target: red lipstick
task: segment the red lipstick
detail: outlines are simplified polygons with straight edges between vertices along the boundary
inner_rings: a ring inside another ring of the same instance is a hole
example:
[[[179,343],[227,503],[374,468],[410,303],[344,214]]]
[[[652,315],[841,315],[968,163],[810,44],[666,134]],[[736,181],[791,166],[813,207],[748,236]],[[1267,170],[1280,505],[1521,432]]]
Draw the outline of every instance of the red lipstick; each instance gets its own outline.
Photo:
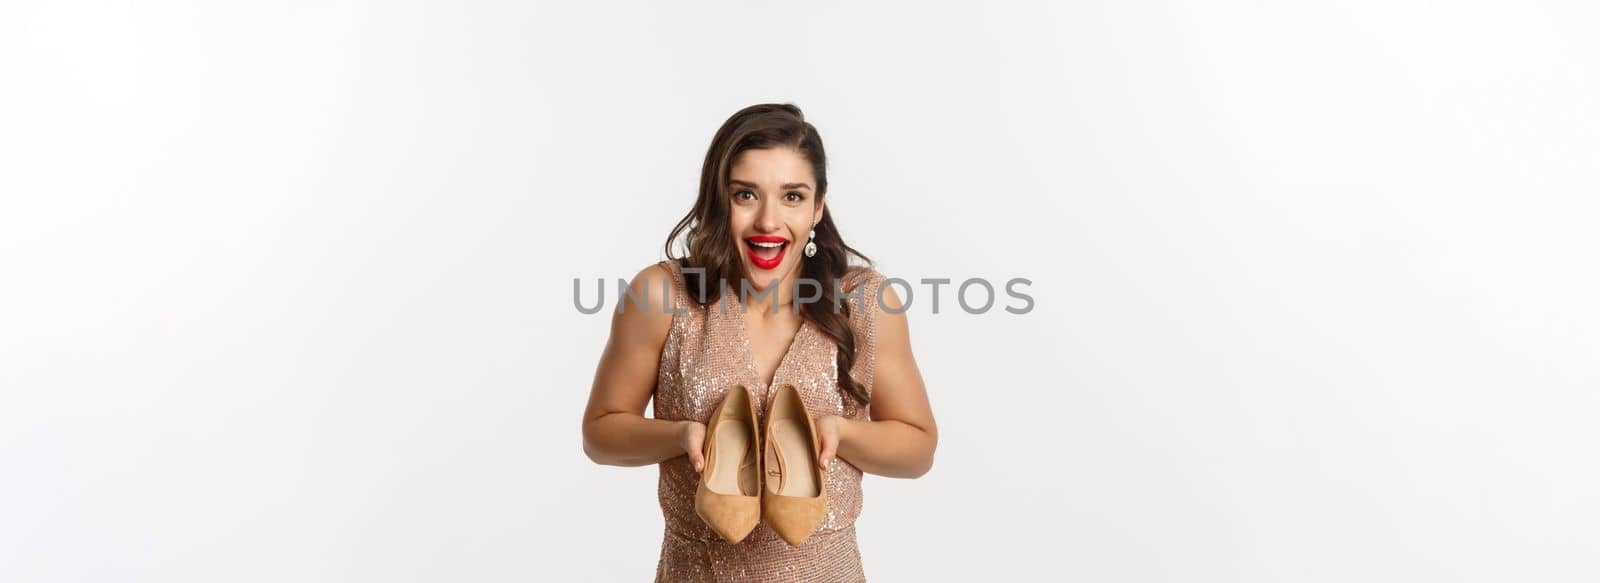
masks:
[[[780,265],[787,251],[789,239],[779,236],[752,236],[745,239],[747,256],[756,267],[763,270],[773,269]]]

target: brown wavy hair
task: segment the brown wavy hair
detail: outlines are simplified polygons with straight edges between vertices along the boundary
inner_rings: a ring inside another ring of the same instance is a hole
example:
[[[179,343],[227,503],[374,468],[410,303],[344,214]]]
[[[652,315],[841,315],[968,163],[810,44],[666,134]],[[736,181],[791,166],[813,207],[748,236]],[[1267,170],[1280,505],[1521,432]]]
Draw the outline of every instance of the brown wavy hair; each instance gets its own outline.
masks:
[[[758,149],[788,148],[800,153],[811,165],[816,180],[814,205],[822,202],[827,192],[826,157],[822,141],[815,127],[805,120],[801,110],[793,104],[763,104],[746,107],[732,115],[715,133],[703,163],[698,196],[693,207],[672,230],[665,245],[666,256],[683,267],[704,269],[703,275],[685,273],[691,300],[707,306],[721,297],[723,281],[733,282],[741,279],[738,249],[730,229],[731,193],[728,183],[731,164],[742,151]],[[802,315],[837,344],[838,382],[842,391],[865,404],[870,400],[864,387],[849,375],[856,358],[855,338],[849,323],[850,301],[836,301],[834,290],[850,265],[852,254],[870,268],[872,260],[845,243],[831,218],[832,211],[826,209],[814,228],[817,253],[812,257],[802,257],[799,277],[812,279],[822,284],[822,300],[802,304]],[[673,243],[685,233],[686,256],[675,257]]]

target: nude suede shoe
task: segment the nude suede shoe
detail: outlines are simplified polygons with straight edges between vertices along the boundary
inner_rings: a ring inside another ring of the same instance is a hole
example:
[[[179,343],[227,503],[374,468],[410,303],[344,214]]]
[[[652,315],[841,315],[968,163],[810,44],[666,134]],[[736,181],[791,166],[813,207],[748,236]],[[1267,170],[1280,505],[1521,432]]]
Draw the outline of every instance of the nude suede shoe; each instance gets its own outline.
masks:
[[[727,392],[708,420],[703,450],[704,466],[695,496],[695,512],[720,536],[730,543],[739,543],[753,530],[760,518],[759,464],[758,433],[754,406],[745,387],[737,384]]]
[[[765,431],[762,443],[764,477],[760,503],[762,520],[784,540],[793,546],[799,546],[814,532],[825,516],[827,508],[826,492],[823,475],[818,467],[820,445],[813,420],[797,390],[792,384],[784,384],[777,389],[765,423]]]

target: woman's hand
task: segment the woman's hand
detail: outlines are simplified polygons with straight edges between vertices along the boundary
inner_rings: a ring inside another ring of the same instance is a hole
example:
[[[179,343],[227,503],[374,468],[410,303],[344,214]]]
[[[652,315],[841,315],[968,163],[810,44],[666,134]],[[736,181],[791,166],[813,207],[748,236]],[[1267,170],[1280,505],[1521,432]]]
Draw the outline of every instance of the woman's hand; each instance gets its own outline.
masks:
[[[700,422],[690,420],[680,421],[678,443],[688,457],[697,473],[702,471],[705,463],[703,449],[706,427]]]
[[[836,456],[843,437],[844,429],[849,420],[837,415],[824,415],[815,419],[815,425],[819,440],[819,456],[818,461],[820,468],[826,470]]]

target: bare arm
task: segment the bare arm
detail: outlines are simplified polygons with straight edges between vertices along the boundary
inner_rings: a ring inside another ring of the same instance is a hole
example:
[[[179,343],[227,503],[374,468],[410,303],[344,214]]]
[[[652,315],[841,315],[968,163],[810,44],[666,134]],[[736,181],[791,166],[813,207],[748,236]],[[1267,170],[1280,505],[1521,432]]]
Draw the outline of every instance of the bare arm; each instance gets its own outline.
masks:
[[[931,470],[937,442],[937,430],[925,388],[910,347],[908,323],[905,314],[874,309],[877,351],[869,421],[832,416],[819,420],[819,432],[823,438],[822,462],[824,466],[835,454],[865,472],[891,477],[917,478]],[[892,310],[900,310],[902,305],[893,288],[884,288],[883,303]]]
[[[641,271],[629,284],[635,295],[646,299],[642,307],[630,299],[618,298],[621,310],[613,315],[609,339],[599,362],[582,423],[584,453],[597,464],[621,466],[644,466],[689,453],[697,470],[704,465],[699,451],[704,435],[704,426],[695,421],[673,421],[647,418],[642,415],[656,387],[659,360],[671,323],[672,315],[665,300],[668,287],[672,285],[671,275],[664,266],[654,265]]]

